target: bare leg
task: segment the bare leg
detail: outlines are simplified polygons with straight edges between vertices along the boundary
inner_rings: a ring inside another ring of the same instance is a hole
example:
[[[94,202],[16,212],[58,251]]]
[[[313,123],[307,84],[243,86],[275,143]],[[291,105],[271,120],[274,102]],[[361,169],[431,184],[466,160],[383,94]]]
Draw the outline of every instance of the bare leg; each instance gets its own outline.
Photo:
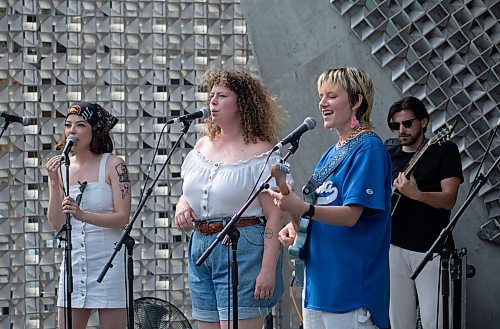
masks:
[[[241,329],[261,329],[263,325],[264,321],[264,317],[256,317],[258,318],[253,318],[241,320],[239,320],[238,324],[238,328]],[[234,327],[232,321],[230,321],[230,325],[229,328],[227,327],[228,322],[226,321],[221,321],[221,327],[222,329],[230,329]],[[201,326],[200,329],[202,329]]]
[[[92,310],[90,309],[78,309],[72,308],[72,329],[85,329]],[[66,309],[59,306],[58,311],[58,327],[61,329],[66,329],[65,313]]]
[[[219,323],[220,322],[204,322],[198,321],[198,328],[201,329],[220,329],[221,327]]]
[[[99,315],[100,329],[124,329],[126,326],[126,322],[127,318],[126,314],[126,308],[119,308],[111,309],[98,309]]]

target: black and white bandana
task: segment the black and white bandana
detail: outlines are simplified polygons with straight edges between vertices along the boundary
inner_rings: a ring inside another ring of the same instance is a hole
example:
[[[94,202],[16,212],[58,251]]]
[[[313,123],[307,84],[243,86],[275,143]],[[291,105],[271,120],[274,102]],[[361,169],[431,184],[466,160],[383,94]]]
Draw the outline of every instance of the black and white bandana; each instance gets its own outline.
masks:
[[[73,114],[80,116],[87,122],[91,125],[93,132],[100,136],[104,136],[108,134],[113,127],[118,123],[118,119],[103,108],[99,104],[86,102],[81,102],[77,103],[73,103],[68,110],[68,115]]]

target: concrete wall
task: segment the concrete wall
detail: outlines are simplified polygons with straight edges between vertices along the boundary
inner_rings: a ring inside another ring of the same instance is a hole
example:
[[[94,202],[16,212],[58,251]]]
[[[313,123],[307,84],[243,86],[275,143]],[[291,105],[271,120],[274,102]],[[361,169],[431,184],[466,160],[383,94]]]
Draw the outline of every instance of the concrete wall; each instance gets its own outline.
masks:
[[[307,181],[317,160],[326,148],[337,140],[337,135],[324,129],[318,110],[318,100],[316,88],[316,79],[321,72],[331,67],[349,65],[361,68],[371,75],[375,83],[375,101],[372,117],[376,130],[383,139],[393,137],[385,123],[386,113],[391,103],[400,98],[401,94],[391,81],[391,72],[378,64],[371,55],[370,45],[359,40],[350,29],[350,19],[339,15],[328,1],[241,0],[249,34],[262,78],[277,95],[281,104],[288,112],[288,119],[283,135],[295,128],[308,116],[314,116],[318,122],[316,129],[303,135],[298,152],[289,159],[293,174],[299,188]],[[474,278],[467,280],[467,327],[472,328],[498,328],[500,321],[500,277],[499,246],[479,239],[475,234],[487,217],[485,207],[480,197],[476,197],[460,218],[454,232],[457,248],[468,248],[468,263],[475,266],[477,273]],[[469,184],[465,182],[460,189],[459,201],[454,209],[455,213],[463,203],[469,189]],[[466,182],[471,174],[465,171]]]
[[[284,133],[302,123],[305,117],[313,116],[318,122],[316,129],[302,136],[300,143],[300,148],[290,161],[294,175],[298,182],[304,181],[316,162],[327,146],[337,141],[336,133],[325,130],[322,126],[322,120],[318,108],[318,100],[316,84],[317,77],[325,70],[333,67],[346,65],[359,67],[371,75],[375,83],[374,111],[372,116],[377,132],[384,138],[392,137],[385,123],[386,111],[392,102],[399,97],[398,91],[392,86],[386,73],[372,61],[369,46],[357,41],[343,18],[339,16],[326,1],[291,2],[273,1],[241,1],[247,23],[249,36],[252,44],[262,78],[277,95],[281,104],[287,112],[288,119]]]

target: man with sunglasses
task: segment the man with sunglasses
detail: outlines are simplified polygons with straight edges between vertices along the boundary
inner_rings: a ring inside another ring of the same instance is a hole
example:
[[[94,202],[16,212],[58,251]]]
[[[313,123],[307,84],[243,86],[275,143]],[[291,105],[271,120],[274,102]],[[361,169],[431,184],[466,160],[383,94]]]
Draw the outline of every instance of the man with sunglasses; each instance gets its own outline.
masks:
[[[422,328],[442,328],[442,306],[437,303],[441,301],[439,289],[440,257],[434,257],[432,261],[428,262],[423,270],[414,281],[410,277],[442,230],[449,222],[451,211],[455,204],[459,186],[463,179],[460,156],[457,146],[450,141],[429,146],[423,153],[419,152],[427,142],[425,135],[430,119],[426,107],[419,99],[409,96],[396,101],[390,108],[387,119],[388,126],[397,136],[399,144],[389,149],[393,167],[393,187],[401,196],[396,207],[393,199],[392,230],[390,253],[390,320],[392,329],[416,328],[418,299]],[[409,178],[404,174],[410,160],[415,157],[417,162]],[[453,241],[448,241],[449,249],[453,248]]]

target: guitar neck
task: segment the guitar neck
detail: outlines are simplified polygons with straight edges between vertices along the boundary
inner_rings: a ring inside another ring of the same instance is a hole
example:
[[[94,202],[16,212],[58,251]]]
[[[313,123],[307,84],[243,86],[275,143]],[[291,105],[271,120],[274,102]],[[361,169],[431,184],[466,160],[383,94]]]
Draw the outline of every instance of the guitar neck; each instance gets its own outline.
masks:
[[[290,192],[288,185],[286,182],[286,176],[289,172],[288,167],[281,163],[277,163],[272,166],[271,171],[271,175],[274,177],[281,194],[288,195]],[[300,221],[300,217],[290,214],[291,218],[291,222],[295,231],[298,232],[300,227],[299,223]]]
[[[299,228],[299,225],[300,219],[298,216],[291,214],[290,213],[291,221],[291,222],[295,231],[298,232]],[[281,193],[285,195],[289,194],[289,191],[287,187],[286,189],[286,193],[283,193],[284,192],[282,187],[280,187]]]
[[[281,194],[286,195],[288,195],[290,192],[286,183],[284,179],[279,180],[278,178],[277,183],[277,184]],[[300,219],[298,216],[290,214],[291,220],[291,222],[295,231],[298,232]]]
[[[411,175],[414,170],[416,165],[422,156],[428,148],[430,146],[430,142],[427,142],[412,158],[408,164],[408,165],[404,172],[405,177],[407,177],[409,179]]]

